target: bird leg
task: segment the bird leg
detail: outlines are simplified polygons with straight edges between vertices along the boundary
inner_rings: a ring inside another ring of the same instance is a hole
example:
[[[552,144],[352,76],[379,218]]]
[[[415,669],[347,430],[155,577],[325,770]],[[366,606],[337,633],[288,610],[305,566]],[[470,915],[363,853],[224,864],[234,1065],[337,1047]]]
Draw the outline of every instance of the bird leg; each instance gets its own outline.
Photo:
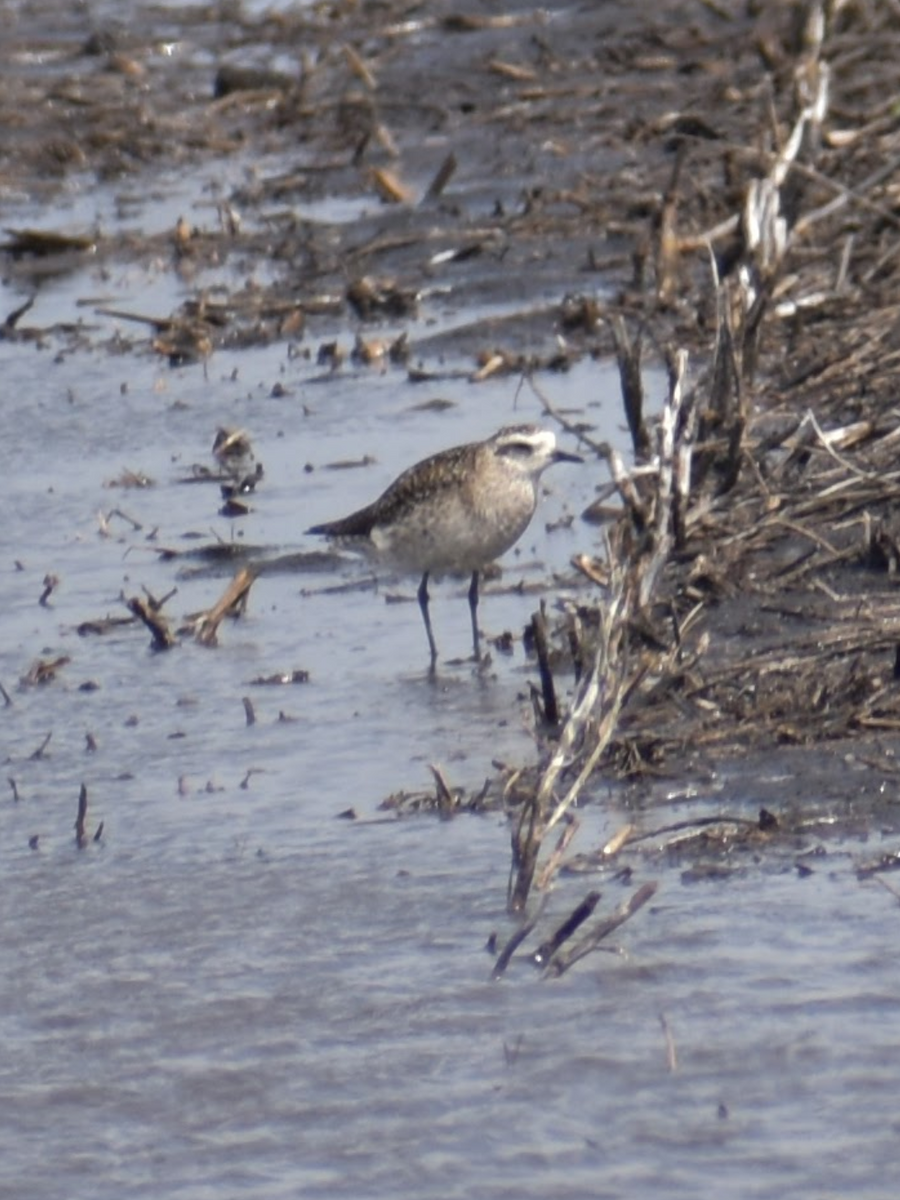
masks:
[[[470,585],[468,593],[468,599],[471,615],[474,655],[476,662],[480,662],[480,646],[479,633],[477,621],[477,610],[479,597],[478,592],[478,570],[473,571]]]
[[[427,570],[423,575],[417,593],[418,601],[424,622],[430,648],[431,662],[430,671],[434,672],[437,659],[437,649],[433,635],[429,612],[429,603],[428,582],[429,574]]]

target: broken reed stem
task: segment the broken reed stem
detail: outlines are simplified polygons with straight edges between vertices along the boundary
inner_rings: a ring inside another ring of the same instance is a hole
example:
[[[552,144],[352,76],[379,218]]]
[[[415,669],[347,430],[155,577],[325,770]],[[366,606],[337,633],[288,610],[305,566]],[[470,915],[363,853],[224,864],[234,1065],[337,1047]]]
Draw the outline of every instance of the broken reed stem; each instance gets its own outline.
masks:
[[[549,886],[563,859],[565,853],[572,840],[580,827],[578,820],[570,816],[551,854],[545,863],[537,879],[537,889],[543,893]]]
[[[438,198],[442,193],[446,185],[457,169],[457,159],[451,151],[444,159],[426,191],[424,199],[431,200]]]
[[[44,576],[43,585],[43,589],[38,601],[39,605],[43,607],[49,607],[49,599],[54,590],[59,586],[59,577],[53,574],[48,574]]]
[[[543,978],[558,977],[595,949],[600,942],[634,915],[650,900],[657,890],[658,885],[654,880],[645,884],[617,908],[610,917],[602,919],[572,947],[566,955],[556,954],[547,964],[543,973]]]
[[[517,948],[521,945],[534,929],[543,913],[547,903],[547,895],[544,895],[532,917],[523,923],[510,938],[497,958],[492,973],[492,979],[497,980],[503,975]]]
[[[198,620],[195,640],[204,645],[215,645],[218,627],[227,614],[240,615],[246,607],[250,589],[256,578],[257,571],[250,567],[244,567],[239,570],[218,602]]]
[[[52,737],[52,729],[44,738],[40,744],[29,756],[29,761],[36,761],[43,758],[47,747]]]
[[[437,805],[439,814],[442,819],[449,819],[453,814],[456,804],[452,790],[441,767],[436,764],[429,764],[429,768],[435,781]]]
[[[736,357],[732,321],[733,305],[729,303],[733,292],[721,281],[717,261],[711,245],[709,245],[709,262],[716,302],[716,335],[713,353],[712,381],[708,407],[722,424],[726,423],[736,407],[740,410],[741,396],[741,376]],[[740,288],[740,296],[744,294],[743,288]]]
[[[655,240],[656,260],[657,294],[660,301],[665,304],[670,303],[676,294],[678,283],[678,264],[680,249],[676,229],[676,212],[680,178],[687,151],[687,141],[681,140],[678,145],[669,183],[664,196]]]
[[[673,489],[671,529],[676,548],[683,549],[686,539],[686,521],[690,498],[694,442],[696,434],[697,414],[696,396],[692,395],[685,404],[679,400],[679,426],[677,430],[673,450]],[[680,348],[675,355],[675,380],[673,388],[683,392],[688,363],[688,353]]]
[[[544,967],[561,947],[580,927],[592,914],[602,895],[599,891],[591,891],[587,895],[559,927],[554,932],[551,937],[541,944],[533,954],[533,961],[536,965]]]
[[[669,1071],[673,1073],[678,1069],[677,1052],[674,1039],[665,1013],[661,1012],[659,1015],[660,1024],[665,1038],[667,1066]]]
[[[634,342],[630,339],[624,320],[619,316],[612,321],[612,331],[615,343],[625,413],[629,428],[636,460],[643,461],[650,456],[651,440],[644,421],[644,398],[641,365],[642,340],[639,332]]]
[[[601,628],[593,663],[584,685],[574,704],[560,739],[559,761],[550,764],[557,768],[551,778],[549,770],[543,782],[548,800],[571,747],[591,736],[594,745],[583,759],[581,770],[563,798],[556,806],[546,823],[545,832],[550,830],[563,818],[574,803],[615,733],[622,704],[627,691],[625,639],[623,635],[629,609],[631,593],[622,590],[601,607]]]
[[[553,677],[549,662],[546,619],[542,608],[532,615],[532,630],[540,677],[543,703],[543,717],[546,724],[555,728],[559,723],[559,710]]]
[[[611,448],[608,459],[610,471],[613,481],[626,508],[632,525],[637,533],[641,534],[648,522],[647,508],[638,491],[634,478],[626,467],[622,457],[617,450]]]
[[[512,836],[512,859],[507,894],[507,908],[510,913],[519,913],[524,911],[530,891],[544,834],[543,824],[538,795],[535,790],[523,803]]]
[[[154,610],[152,603],[144,600],[139,597],[132,597],[126,601],[126,606],[133,615],[139,618],[150,631],[152,636],[151,648],[156,651],[164,651],[176,645],[177,640],[170,630],[164,616],[159,612]]]
[[[661,414],[659,430],[659,463],[654,514],[652,552],[640,575],[637,601],[639,610],[647,607],[655,590],[657,579],[670,556],[673,534],[673,508],[675,504],[675,478],[685,474],[680,461],[686,454],[688,471],[685,487],[689,488],[690,448],[683,445],[683,436],[686,426],[682,413],[685,396],[684,380],[688,359],[687,350],[679,349],[674,356],[669,396]],[[682,509],[686,508],[687,498],[685,494]]]
[[[545,835],[569,813],[615,735],[623,704],[629,692],[627,633],[630,621],[651,603],[659,576],[669,557],[677,521],[683,524],[688,506],[695,395],[685,393],[688,352],[679,349],[673,359],[670,393],[660,421],[656,491],[644,501],[638,495],[632,480],[614,454],[610,457],[611,470],[626,503],[646,526],[651,550],[626,565],[608,544],[609,584],[605,598],[596,605],[599,626],[593,662],[578,684],[570,712],[562,726],[558,743],[532,794],[524,803],[512,836],[512,864],[507,900],[511,912],[523,911],[534,880],[539,855]],[[556,798],[557,785],[563,771],[577,767],[577,774],[561,799]],[[545,887],[548,879],[546,871],[542,877]]]
[[[625,614],[627,610],[625,572],[621,564],[615,563],[610,553],[611,569],[610,594],[606,601],[598,604],[600,627],[597,646],[590,669],[579,684],[571,710],[562,727],[557,745],[533,793],[524,801],[512,837],[512,864],[507,901],[510,912],[523,912],[532,885],[540,851],[546,833],[565,816],[609,742],[615,730],[622,701],[626,693],[624,640]],[[562,801],[551,810],[559,777],[571,762],[576,761],[588,738],[594,739],[593,749],[586,755],[586,764]]]

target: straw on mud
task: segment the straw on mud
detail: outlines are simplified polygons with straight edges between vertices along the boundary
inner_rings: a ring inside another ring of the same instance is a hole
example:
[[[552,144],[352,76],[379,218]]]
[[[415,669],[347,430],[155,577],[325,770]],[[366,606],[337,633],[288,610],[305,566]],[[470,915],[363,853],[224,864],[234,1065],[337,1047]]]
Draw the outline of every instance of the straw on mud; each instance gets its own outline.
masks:
[[[373,188],[383,202],[401,204],[410,204],[413,199],[412,191],[398,176],[395,172],[383,167],[371,169],[369,176],[369,180]]]

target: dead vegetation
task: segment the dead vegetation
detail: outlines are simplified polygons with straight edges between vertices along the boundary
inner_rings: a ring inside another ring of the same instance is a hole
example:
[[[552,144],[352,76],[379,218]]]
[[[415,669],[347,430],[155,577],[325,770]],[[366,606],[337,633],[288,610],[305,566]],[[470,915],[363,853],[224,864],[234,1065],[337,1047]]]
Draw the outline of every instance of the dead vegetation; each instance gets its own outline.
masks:
[[[697,131],[683,136],[655,223],[643,301],[622,314],[592,308],[591,319],[608,322],[616,344],[636,466],[630,470],[608,447],[594,447],[608,460],[620,509],[608,522],[605,554],[575,564],[598,588],[597,600],[571,610],[560,633],[572,648],[578,679],[566,714],[544,727],[542,760],[534,769],[510,771],[483,790],[480,804],[503,803],[512,823],[511,911],[525,913],[533,888],[544,891],[566,860],[576,805],[602,777],[632,780],[680,775],[717,759],[766,755],[774,746],[827,744],[900,730],[900,623],[893,583],[900,560],[896,529],[898,411],[890,374],[897,324],[895,289],[897,220],[892,179],[898,168],[895,118],[849,108],[848,98],[866,91],[858,72],[887,13],[870,6],[811,4],[793,7],[794,43],[779,46],[779,70],[767,72],[765,103],[746,119],[742,146],[711,137],[699,158],[691,150]],[[783,821],[764,810],[757,821],[722,816],[653,831],[654,848],[715,847],[724,853],[750,838],[759,847],[814,823],[811,817]],[[640,351],[650,327],[670,367],[670,396],[659,422],[645,423],[640,392]],[[698,221],[698,192],[732,173],[736,161],[754,165],[734,194],[734,210],[706,227]],[[593,869],[627,869],[626,848],[641,850],[647,831],[629,826],[594,858]],[[867,742],[881,769],[896,775],[891,749]],[[690,306],[709,323],[705,344],[684,314]],[[531,917],[499,956],[502,964],[535,924]]]

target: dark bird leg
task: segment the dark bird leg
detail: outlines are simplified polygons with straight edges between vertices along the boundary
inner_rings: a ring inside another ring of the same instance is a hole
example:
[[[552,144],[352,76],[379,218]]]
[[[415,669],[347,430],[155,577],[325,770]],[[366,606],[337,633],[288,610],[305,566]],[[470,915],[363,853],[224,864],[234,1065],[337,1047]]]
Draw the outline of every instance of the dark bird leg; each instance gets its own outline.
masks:
[[[418,601],[424,622],[429,643],[431,659],[430,671],[434,673],[437,657],[437,649],[433,635],[429,612],[429,603],[428,582],[429,574],[427,570],[423,575],[417,594]]]
[[[468,593],[468,599],[471,615],[474,655],[476,662],[480,662],[480,643],[478,626],[477,622],[478,592],[478,570],[472,572],[470,587]]]

